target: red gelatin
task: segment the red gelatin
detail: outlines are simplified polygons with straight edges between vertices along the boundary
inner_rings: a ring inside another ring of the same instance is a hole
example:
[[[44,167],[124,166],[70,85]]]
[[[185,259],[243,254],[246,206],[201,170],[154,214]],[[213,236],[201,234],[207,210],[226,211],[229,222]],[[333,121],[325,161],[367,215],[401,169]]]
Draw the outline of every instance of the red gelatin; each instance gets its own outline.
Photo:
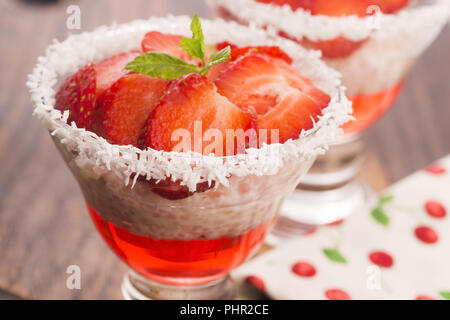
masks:
[[[350,97],[353,103],[353,115],[357,120],[348,122],[343,126],[345,133],[357,133],[367,128],[379,118],[392,106],[401,90],[403,86],[403,81],[393,87],[377,93],[361,95]]]
[[[272,224],[270,221],[238,237],[232,238],[223,238],[204,240],[158,240],[133,234],[128,231],[102,219],[97,211],[88,205],[88,209],[96,227],[104,239],[117,255],[133,269],[148,278],[157,282],[176,285],[184,284],[189,285],[197,285],[218,279],[226,275],[233,269],[245,261],[248,256],[256,250],[263,241]]]

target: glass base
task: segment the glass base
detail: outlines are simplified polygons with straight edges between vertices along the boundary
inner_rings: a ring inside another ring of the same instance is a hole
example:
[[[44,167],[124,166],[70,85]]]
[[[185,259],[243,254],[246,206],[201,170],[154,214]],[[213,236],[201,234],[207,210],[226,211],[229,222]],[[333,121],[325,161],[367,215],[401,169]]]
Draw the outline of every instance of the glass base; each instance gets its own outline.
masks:
[[[236,294],[235,285],[228,275],[215,281],[199,285],[185,286],[169,285],[155,282],[145,278],[131,270],[125,274],[121,288],[122,294],[125,300],[229,300],[234,298]]]
[[[309,233],[313,229],[321,225],[325,225],[343,219],[356,212],[372,206],[376,203],[377,199],[376,193],[371,187],[360,181],[356,180],[348,183],[343,186],[329,190],[307,190],[297,189],[286,199],[280,212],[280,216],[271,233],[266,239],[266,243],[270,245],[275,246],[302,236]]]

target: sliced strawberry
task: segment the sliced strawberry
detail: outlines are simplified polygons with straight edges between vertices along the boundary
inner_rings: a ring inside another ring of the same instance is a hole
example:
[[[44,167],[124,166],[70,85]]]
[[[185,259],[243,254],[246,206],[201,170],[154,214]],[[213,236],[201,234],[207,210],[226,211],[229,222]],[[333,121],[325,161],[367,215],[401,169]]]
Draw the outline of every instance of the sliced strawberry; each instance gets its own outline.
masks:
[[[69,110],[69,116],[67,122],[69,124],[74,121],[78,118],[79,104],[79,98],[80,92],[77,79],[78,77],[78,73],[76,73],[71,76],[67,78],[58,91],[55,96],[56,101],[55,104],[55,109],[62,111]]]
[[[279,73],[276,67],[266,55],[251,52],[246,55],[240,57],[235,61],[229,64],[229,66],[215,81],[219,93],[226,97],[233,103],[242,109],[255,114],[260,114],[264,113],[273,106],[278,97],[278,93],[273,87],[280,86],[277,82],[281,83],[285,82]]]
[[[180,56],[183,51],[178,42],[184,37],[180,35],[167,34],[156,31],[151,31],[146,33],[141,43],[142,49],[145,52],[154,51],[159,52],[163,52],[177,56]]]
[[[79,84],[80,92],[80,105],[79,109],[77,125],[84,128],[89,129],[91,124],[95,107],[96,98],[95,94],[96,90],[96,80],[97,74],[95,69],[93,65],[88,66],[83,68],[79,74],[78,80]]]
[[[67,78],[55,96],[56,101],[55,108],[62,111],[69,110],[69,117],[67,121],[69,124],[74,120],[79,128],[85,128],[89,130],[92,120],[95,107],[96,95],[95,97],[96,87],[96,71],[93,65],[86,65],[73,75]]]
[[[299,7],[310,12],[314,15],[318,15],[318,14],[330,16],[346,16],[355,14],[362,17],[371,14],[371,10],[368,10],[370,6],[375,5],[379,7],[383,13],[393,13],[403,8],[409,4],[410,0],[296,0],[297,8]]]
[[[319,50],[322,51],[322,56],[325,58],[340,58],[347,57],[362,46],[368,39],[364,39],[359,41],[355,41],[349,40],[341,36],[337,38],[331,40],[317,41],[312,41],[305,37],[300,41],[283,31],[277,32],[281,36],[296,42],[309,49]]]
[[[167,87],[168,81],[151,77],[143,74],[130,74],[124,76],[114,83],[104,97],[103,110],[103,125],[106,137],[113,144],[137,146],[140,133],[145,124],[147,118],[150,113],[157,104]]]
[[[353,15],[364,16],[368,14],[367,10],[370,5],[375,4],[377,0],[297,0],[298,7],[311,12],[311,14],[316,15],[320,14],[330,16],[342,16]]]
[[[376,5],[380,7],[381,11],[385,13],[393,13],[403,8],[409,4],[410,0],[256,0],[257,2],[276,5],[277,6],[289,5],[293,11],[302,8],[303,10],[310,11],[313,15],[342,16],[352,15],[355,14],[359,16],[364,16],[369,14],[368,7],[372,5]]]
[[[96,107],[91,124],[90,131],[91,131],[97,134],[97,135],[106,139],[106,134],[104,130],[103,124],[102,113],[103,115],[103,110],[102,108]],[[99,103],[96,103],[98,107]]]
[[[247,21],[243,21],[245,20],[241,19],[235,15],[229,10],[222,6],[219,6],[217,9],[217,15],[223,19],[227,21],[233,21],[241,23],[246,24],[249,22]]]
[[[341,36],[333,40],[315,41],[311,41],[305,37],[301,43],[305,47],[311,49],[318,50],[322,51],[322,55],[324,58],[328,58],[332,59],[346,57],[350,55],[355,51],[361,47],[368,39],[364,39],[359,41],[352,41]]]
[[[140,50],[136,49],[130,51],[114,55],[96,64],[95,68],[97,72],[97,89],[96,91],[97,101],[101,103],[102,100],[105,93],[111,86],[115,82],[120,78],[130,72],[124,68],[132,60],[143,52]]]
[[[250,46],[246,47],[238,48],[232,50],[231,53],[231,60],[235,60],[239,57],[249,52],[256,52],[264,54],[266,54],[273,57],[282,59],[288,63],[289,64],[291,64],[293,60],[292,59],[289,55],[285,53],[282,49],[277,46]]]
[[[159,181],[157,184],[155,180],[150,180],[150,184],[152,187],[152,192],[157,194],[166,199],[171,200],[177,200],[181,199],[186,198],[194,194],[194,192],[189,191],[188,187],[181,184],[179,180],[173,182],[169,178]],[[215,183],[213,180],[210,186],[207,182],[197,183],[196,193],[204,192],[214,187]]]
[[[313,127],[312,119],[316,119],[321,114],[321,110],[328,105],[330,97],[314,86],[311,81],[303,76],[283,60],[277,59],[271,59],[266,55],[255,52],[249,52],[230,64],[228,68],[215,80],[219,93],[225,96],[233,103],[242,109],[255,114],[261,143],[261,128],[267,130],[267,139],[262,139],[270,143],[278,142],[271,139],[272,129],[278,130],[280,144],[291,138],[298,138],[302,130],[307,130]]]
[[[308,96],[299,91],[293,91],[288,94],[272,109],[265,114],[258,117],[258,130],[267,129],[267,143],[273,143],[278,141],[272,141],[272,130],[279,130],[279,142],[282,143],[290,139],[297,139],[301,133],[302,129],[307,130],[313,128],[313,123],[311,118],[317,119],[317,116],[321,114],[322,107]]]
[[[224,42],[221,42],[217,44],[216,45],[216,49],[219,51],[229,46],[230,46],[231,51],[232,50],[234,50],[238,48],[238,46],[236,46],[236,45],[226,41],[222,41]]]
[[[152,192],[157,194],[166,199],[171,200],[177,200],[189,197],[192,194],[186,186],[181,186],[180,181],[173,182],[169,179],[160,181],[158,184],[154,181],[150,181],[152,188]]]
[[[179,43],[183,36],[179,35],[167,34],[156,31],[152,31],[147,33],[141,43],[142,49],[145,52],[159,52],[166,53],[179,58],[186,61],[198,63],[197,59],[193,59],[180,47]]]
[[[252,128],[254,124],[251,115],[243,111],[230,102],[224,97],[217,93],[214,83],[205,77],[198,74],[191,74],[172,81],[167,92],[149,116],[145,134],[146,146],[157,150],[174,151],[194,151],[206,154],[213,153],[217,156],[234,154],[238,152],[243,152],[245,145],[234,140],[234,148],[231,148],[231,140],[227,149],[226,129],[231,129],[235,130],[240,129],[246,130]],[[214,133],[209,129],[216,129],[215,133],[222,134],[222,141],[215,135],[215,139],[207,136],[204,132]]]
[[[390,14],[390,13],[394,13],[402,9],[407,6],[410,2],[410,0],[379,0],[377,1],[377,5],[381,8],[382,12]]]
[[[279,71],[284,77],[287,81],[290,86],[299,90],[308,96],[318,104],[323,107],[327,106],[330,101],[329,95],[325,93],[314,85],[311,80],[305,77],[296,69],[288,65],[282,61],[276,60],[274,61]]]
[[[300,8],[309,11],[313,14],[320,14],[332,16],[336,16],[356,14],[363,16],[366,14],[366,9],[370,0],[255,0],[258,2],[280,6],[289,5],[294,11]]]
[[[375,5],[379,7],[382,12],[387,13],[393,13],[405,7],[411,0],[295,0],[295,8],[301,8],[310,12],[314,15],[341,16],[356,15],[361,17],[373,14],[373,10],[369,10],[370,6]],[[341,36],[331,40],[317,41],[312,41],[305,37],[301,42],[282,31],[278,33],[282,36],[301,43],[304,47],[322,51],[323,57],[328,58],[338,58],[347,57],[362,46],[368,40],[352,41]],[[267,0],[257,1],[268,3],[272,1]],[[279,4],[285,1],[273,1]]]
[[[222,73],[224,71],[227,69],[230,62],[228,61],[222,63],[212,66],[214,67],[211,67],[206,76],[207,76],[207,78],[213,81],[217,79]]]
[[[272,4],[278,6],[282,6],[287,5],[291,7],[291,9],[295,11],[297,9],[303,5],[307,2],[311,2],[314,0],[303,0],[305,1],[297,0],[256,0],[256,1],[261,3]]]

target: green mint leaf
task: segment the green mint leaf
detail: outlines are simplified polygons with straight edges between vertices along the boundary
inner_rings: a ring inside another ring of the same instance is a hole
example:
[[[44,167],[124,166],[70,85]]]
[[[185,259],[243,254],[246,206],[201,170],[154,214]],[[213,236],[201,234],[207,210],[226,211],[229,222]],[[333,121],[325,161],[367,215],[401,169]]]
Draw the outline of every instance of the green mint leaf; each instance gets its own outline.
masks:
[[[207,66],[210,67],[224,62],[230,59],[231,59],[231,51],[230,46],[227,46],[227,47],[213,54],[210,58]]]
[[[388,225],[390,221],[389,217],[386,215],[382,208],[378,206],[379,207],[377,207],[371,211],[371,215],[373,219],[384,226],[388,226]]]
[[[193,39],[198,40],[200,43],[202,56],[198,58],[204,59],[206,50],[205,48],[204,37],[200,20],[197,14],[196,14],[193,19],[190,27],[193,34]]]
[[[190,28],[193,34],[192,39],[188,38],[182,38],[179,43],[183,50],[187,52],[191,58],[200,58],[202,62],[203,66],[205,66],[205,58],[206,50],[204,41],[204,37],[199,17],[195,15],[191,23]]]
[[[201,25],[200,20],[197,14],[195,14],[193,18],[191,23],[190,28],[193,34],[193,38],[196,39],[197,39],[203,42],[204,40],[204,38]]]
[[[442,291],[439,293],[441,297],[447,300],[450,300],[450,291]]]
[[[182,38],[179,43],[180,47],[185,51],[188,53],[191,58],[200,58],[200,59],[204,58],[204,54],[201,49],[201,42],[195,39],[186,38]]]
[[[229,46],[227,46],[227,47],[219,51],[214,53],[210,58],[208,64],[201,70],[200,74],[205,75],[206,75],[210,68],[215,65],[222,63],[230,59],[231,59],[231,50]]]
[[[346,258],[341,254],[337,248],[324,248],[323,251],[327,258],[334,262],[339,263],[346,264],[347,262]]]
[[[386,204],[390,202],[394,199],[394,196],[392,195],[384,195],[379,198],[379,204]]]
[[[164,53],[152,52],[147,52],[137,57],[132,61],[126,65],[126,69],[134,72],[148,75],[153,77],[171,80],[190,73],[199,73],[200,71],[199,67],[195,65],[187,63],[185,61]]]

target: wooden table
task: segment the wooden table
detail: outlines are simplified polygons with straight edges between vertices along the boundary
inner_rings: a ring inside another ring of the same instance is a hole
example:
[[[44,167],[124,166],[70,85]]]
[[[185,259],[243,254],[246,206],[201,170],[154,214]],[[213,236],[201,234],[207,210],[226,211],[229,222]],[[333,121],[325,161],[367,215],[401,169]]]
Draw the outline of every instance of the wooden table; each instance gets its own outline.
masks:
[[[212,16],[202,0],[179,1],[173,0],[121,0],[43,1],[24,1],[0,0],[0,74],[0,287],[4,292],[0,293],[0,298],[15,298],[110,299],[121,298],[119,287],[125,267],[104,244],[88,218],[81,193],[73,178],[58,154],[45,129],[31,114],[31,108],[25,84],[27,74],[31,72],[36,60],[53,38],[64,39],[69,33],[65,26],[67,5],[74,3],[81,7],[82,30],[91,30],[98,25],[119,22],[156,15],[197,13],[202,17]],[[448,82],[450,71],[450,31],[448,26],[411,72],[403,92],[393,109],[365,133],[370,150],[370,155],[362,174],[366,180],[379,190],[450,152],[450,92]],[[82,290],[66,290],[66,268],[72,263],[81,267]]]

